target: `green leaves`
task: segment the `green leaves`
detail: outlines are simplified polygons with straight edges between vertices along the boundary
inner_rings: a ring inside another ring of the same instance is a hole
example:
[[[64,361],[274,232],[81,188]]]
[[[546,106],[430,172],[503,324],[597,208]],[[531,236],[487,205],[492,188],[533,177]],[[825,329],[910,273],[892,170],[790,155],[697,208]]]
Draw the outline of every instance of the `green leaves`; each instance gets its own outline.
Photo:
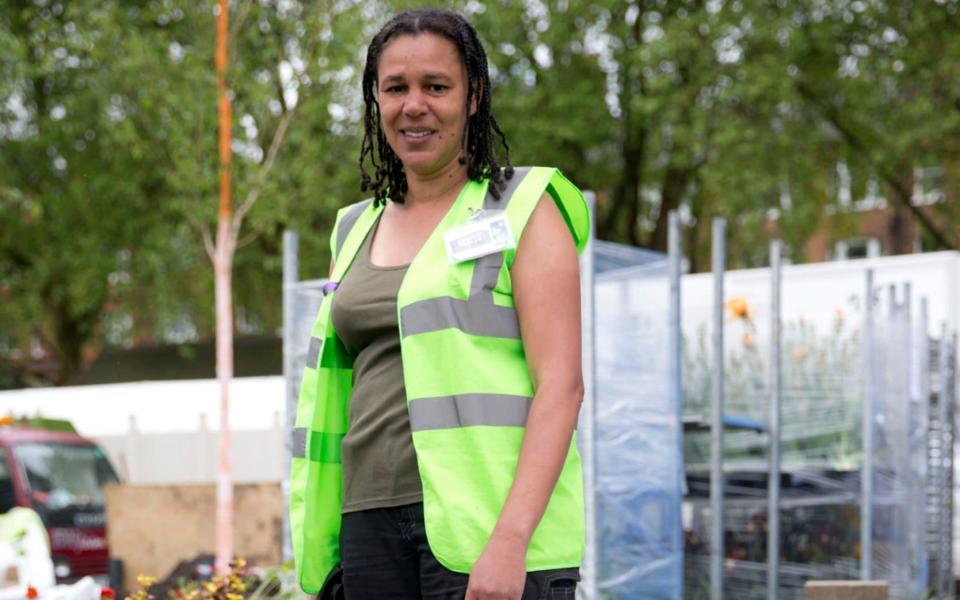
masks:
[[[857,198],[872,185],[893,204],[912,192],[914,167],[937,167],[937,185],[954,189],[960,176],[960,62],[944,58],[960,55],[956,0],[889,6],[873,3],[765,3],[623,0],[521,2],[477,0],[456,4],[475,23],[490,59],[495,115],[508,137],[513,163],[557,165],[582,187],[598,191],[600,237],[664,249],[666,210],[680,208],[689,229],[687,253],[694,269],[707,267],[710,217],[731,216],[731,265],[761,264],[768,237],[778,234],[797,250],[816,229],[853,230],[857,215],[828,215],[838,193],[838,163],[844,162]],[[209,336],[212,324],[212,285],[199,229],[214,224],[217,194],[216,103],[213,61],[214,3],[173,0],[104,1],[0,0],[0,353],[19,375],[64,381],[105,343],[128,344]],[[301,275],[324,276],[328,261],[327,239],[336,209],[361,198],[357,160],[362,129],[359,81],[368,40],[393,10],[412,6],[398,2],[236,0],[231,6],[230,84],[233,95],[233,187],[236,206],[257,189],[260,197],[246,218],[235,262],[236,311],[259,332],[280,328],[280,238],[285,227],[301,233]],[[265,158],[283,119],[290,123],[271,170],[262,177]],[[956,223],[958,207],[940,203],[929,210],[945,223]],[[932,244],[955,243],[947,229],[927,235]]]

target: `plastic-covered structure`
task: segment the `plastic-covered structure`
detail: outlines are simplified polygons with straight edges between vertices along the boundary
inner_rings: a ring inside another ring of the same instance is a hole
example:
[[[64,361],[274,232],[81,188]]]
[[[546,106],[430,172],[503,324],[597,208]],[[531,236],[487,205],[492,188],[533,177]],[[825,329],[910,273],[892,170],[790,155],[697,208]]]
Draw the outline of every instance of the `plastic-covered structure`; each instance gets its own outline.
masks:
[[[683,432],[678,401],[670,391],[670,338],[678,332],[672,331],[669,319],[670,287],[666,255],[603,242],[594,242],[595,461],[597,598],[672,599],[681,597],[683,555],[680,514],[683,490],[680,445]]]

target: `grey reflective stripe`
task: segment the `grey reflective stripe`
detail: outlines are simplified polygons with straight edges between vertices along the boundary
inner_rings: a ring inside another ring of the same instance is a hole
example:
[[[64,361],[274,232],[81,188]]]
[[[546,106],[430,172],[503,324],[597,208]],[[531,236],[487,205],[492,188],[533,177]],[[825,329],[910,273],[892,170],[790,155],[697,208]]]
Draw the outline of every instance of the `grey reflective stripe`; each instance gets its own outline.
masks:
[[[504,259],[503,252],[480,257],[476,261],[471,281],[471,289],[467,301],[445,296],[415,302],[402,308],[401,319],[403,336],[454,328],[473,335],[519,339],[521,334],[515,308],[496,305],[493,301],[493,294]],[[516,169],[513,178],[509,180],[499,202],[488,192],[484,199],[484,209],[505,209],[517,187],[530,170],[525,167]]]
[[[484,199],[483,209],[498,209],[505,210],[518,186],[530,171],[530,167],[519,167],[514,170],[514,175],[510,180],[506,180],[506,185],[501,194],[501,200],[497,200],[488,192]]]
[[[310,368],[316,369],[317,367],[323,342],[320,338],[315,337],[311,337],[308,348],[306,360],[306,366]]]
[[[524,427],[533,398],[525,396],[494,394],[465,394],[452,396],[425,398],[413,400],[408,405],[411,428],[413,432],[428,430],[484,425],[489,426]]]
[[[336,255],[334,258],[338,257],[348,235],[356,222],[365,209],[369,206],[373,199],[367,199],[349,208],[340,221],[337,232],[336,249]]]
[[[304,427],[293,428],[292,435],[292,443],[291,456],[294,458],[306,458],[306,447],[308,430]]]
[[[401,309],[402,332],[404,337],[411,335],[451,328],[456,328],[473,335],[519,339],[521,334],[515,308],[494,305],[492,291],[495,287],[504,256],[502,252],[485,256],[477,259],[472,279],[470,295],[466,301],[446,296],[428,299],[409,304]]]

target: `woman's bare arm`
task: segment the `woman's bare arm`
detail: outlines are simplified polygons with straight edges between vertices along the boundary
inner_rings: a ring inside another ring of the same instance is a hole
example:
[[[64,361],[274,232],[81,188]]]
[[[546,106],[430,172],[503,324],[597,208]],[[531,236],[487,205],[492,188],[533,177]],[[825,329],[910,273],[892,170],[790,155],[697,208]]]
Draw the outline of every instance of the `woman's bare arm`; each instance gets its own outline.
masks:
[[[551,197],[545,194],[535,209],[522,236],[511,272],[515,304],[535,394],[529,414],[514,481],[490,540],[472,572],[466,600],[494,598],[520,598],[525,580],[525,557],[528,544],[546,508],[566,458],[582,400],[580,295],[579,270],[576,249],[567,225]]]

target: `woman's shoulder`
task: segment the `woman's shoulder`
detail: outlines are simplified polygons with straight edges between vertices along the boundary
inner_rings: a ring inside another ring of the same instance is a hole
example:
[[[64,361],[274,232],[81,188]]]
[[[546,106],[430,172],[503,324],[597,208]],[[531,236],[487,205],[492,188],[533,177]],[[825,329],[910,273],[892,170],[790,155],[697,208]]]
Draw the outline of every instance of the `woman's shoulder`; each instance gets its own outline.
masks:
[[[372,204],[374,199],[371,197],[342,207],[337,210],[337,222],[347,218],[355,219],[367,208]]]
[[[590,221],[590,209],[582,191],[563,174],[559,168],[540,166],[518,166],[513,168],[512,177],[503,179],[504,186],[501,192],[506,198],[506,206],[513,215],[511,220],[516,229],[515,233],[518,238],[526,228],[535,211],[540,212],[556,212],[561,216],[574,240],[578,251],[583,250],[589,237]]]
[[[334,256],[339,253],[339,249],[343,246],[347,236],[364,212],[373,206],[373,198],[369,198],[343,207],[338,209],[333,229],[331,233],[331,249]]]

